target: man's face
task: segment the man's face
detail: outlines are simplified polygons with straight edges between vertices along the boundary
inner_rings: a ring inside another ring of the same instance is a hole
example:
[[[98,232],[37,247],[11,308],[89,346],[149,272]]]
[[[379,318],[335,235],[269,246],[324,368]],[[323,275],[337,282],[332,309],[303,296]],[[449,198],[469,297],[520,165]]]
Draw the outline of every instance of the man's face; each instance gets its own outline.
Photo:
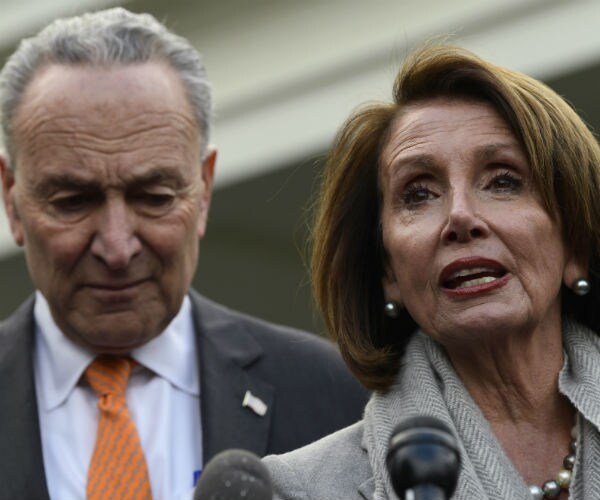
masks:
[[[177,312],[192,279],[197,263],[198,241],[204,234],[211,191],[215,154],[212,150],[203,160],[200,156],[198,128],[181,82],[175,72],[165,63],[155,61],[137,65],[99,68],[52,65],[40,70],[26,90],[15,120],[17,158],[13,173],[0,161],[5,204],[15,242],[24,247],[32,281],[48,300],[53,317],[64,333],[75,342],[96,352],[126,352],[160,334]]]

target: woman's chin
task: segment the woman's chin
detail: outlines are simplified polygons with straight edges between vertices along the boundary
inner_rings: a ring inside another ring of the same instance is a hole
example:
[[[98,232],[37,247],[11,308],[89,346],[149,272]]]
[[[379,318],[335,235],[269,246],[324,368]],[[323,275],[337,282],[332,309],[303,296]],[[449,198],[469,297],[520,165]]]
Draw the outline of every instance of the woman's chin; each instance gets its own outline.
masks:
[[[507,315],[506,311],[488,311],[486,315],[485,311],[481,311],[476,315],[471,314],[466,317],[462,317],[456,318],[452,321],[445,322],[443,326],[435,329],[431,336],[443,345],[450,343],[467,343],[471,345],[476,345],[484,341],[492,341],[496,338],[500,342],[512,335],[517,334],[522,335],[522,331],[535,330],[535,325],[526,319],[515,313]]]

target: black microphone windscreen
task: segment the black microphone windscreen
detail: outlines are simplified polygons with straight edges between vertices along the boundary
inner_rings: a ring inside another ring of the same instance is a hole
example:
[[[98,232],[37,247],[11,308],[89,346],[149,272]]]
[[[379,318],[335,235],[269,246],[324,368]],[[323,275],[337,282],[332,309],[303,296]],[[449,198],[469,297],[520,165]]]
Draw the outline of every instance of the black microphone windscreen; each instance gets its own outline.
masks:
[[[428,485],[438,488],[444,492],[446,499],[451,496],[456,486],[460,467],[460,456],[457,442],[449,428],[442,421],[425,415],[406,419],[397,426],[390,437],[387,459],[387,465],[394,490],[399,497],[403,498],[406,491],[421,485]]]
[[[272,500],[273,494],[269,472],[258,456],[248,451],[239,449],[230,449],[215,455],[206,465],[195,488],[193,500]]]
[[[393,436],[402,431],[410,429],[421,428],[431,428],[440,430],[450,434],[452,433],[446,424],[437,418],[425,415],[421,415],[408,418],[399,423],[392,434]]]

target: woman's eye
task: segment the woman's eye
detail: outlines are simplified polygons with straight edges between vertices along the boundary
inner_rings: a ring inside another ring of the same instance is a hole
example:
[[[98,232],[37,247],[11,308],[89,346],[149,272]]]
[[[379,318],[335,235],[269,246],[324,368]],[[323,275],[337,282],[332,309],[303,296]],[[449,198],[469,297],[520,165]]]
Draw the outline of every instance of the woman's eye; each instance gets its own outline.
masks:
[[[402,194],[402,201],[404,205],[410,208],[415,207],[422,204],[427,201],[436,197],[436,196],[429,188],[424,185],[418,184],[410,184],[405,190]]]
[[[522,185],[522,180],[510,172],[503,172],[494,176],[490,182],[490,189],[496,192],[501,193],[513,193],[517,192],[521,189]]]

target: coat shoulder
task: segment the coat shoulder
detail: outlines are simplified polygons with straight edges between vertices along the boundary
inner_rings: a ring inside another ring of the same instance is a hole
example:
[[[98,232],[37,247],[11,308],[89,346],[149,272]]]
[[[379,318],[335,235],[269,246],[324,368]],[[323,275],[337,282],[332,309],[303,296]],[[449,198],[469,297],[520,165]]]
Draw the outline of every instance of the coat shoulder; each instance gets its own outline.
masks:
[[[260,362],[268,364],[272,363],[284,371],[300,362],[305,370],[312,369],[321,375],[324,373],[334,377],[340,376],[342,381],[352,379],[352,385],[357,383],[351,376],[341,357],[337,348],[331,341],[318,335],[294,328],[273,323],[233,310],[212,301],[195,292],[191,292],[192,301],[202,320],[204,335],[211,336],[218,330],[220,335],[232,335],[232,342],[239,342],[242,335],[250,338],[259,345],[265,355]]]
[[[227,363],[234,363],[241,368],[245,376],[268,387],[273,395],[272,416],[267,453],[279,453],[297,448],[356,422],[361,418],[369,393],[351,374],[334,344],[328,340],[307,332],[261,320],[226,308],[194,293],[191,297],[198,317],[197,325],[201,350],[217,353],[227,358]]]
[[[267,321],[251,315],[234,310],[211,300],[192,290],[191,289],[190,294],[194,308],[202,317],[203,322],[207,324],[221,324],[224,322],[234,322],[244,326],[247,331],[252,334],[264,337],[265,341],[271,341],[287,343],[288,341],[303,342],[319,345],[329,352],[336,351],[335,347],[329,340],[312,333],[295,328]]]

